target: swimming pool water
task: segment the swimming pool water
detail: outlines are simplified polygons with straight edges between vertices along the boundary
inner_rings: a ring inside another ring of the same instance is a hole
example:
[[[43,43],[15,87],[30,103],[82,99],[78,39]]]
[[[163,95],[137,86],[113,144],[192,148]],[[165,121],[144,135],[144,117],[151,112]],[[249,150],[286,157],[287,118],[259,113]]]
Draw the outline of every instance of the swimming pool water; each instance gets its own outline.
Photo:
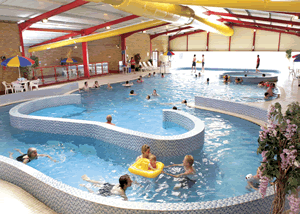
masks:
[[[194,166],[197,172],[199,178],[194,186],[190,189],[182,189],[175,191],[173,189],[178,180],[172,177],[162,174],[154,179],[149,179],[134,175],[128,172],[128,167],[132,164],[139,153],[93,139],[75,136],[67,136],[24,131],[16,129],[10,126],[8,110],[13,106],[0,107],[0,154],[6,156],[15,148],[19,148],[25,153],[29,147],[36,147],[39,153],[48,154],[60,162],[55,163],[44,157],[38,159],[28,164],[49,176],[68,185],[87,191],[79,184],[88,184],[80,178],[83,174],[87,174],[91,179],[114,183],[118,183],[118,178],[124,174],[129,174],[133,179],[138,181],[143,187],[134,185],[126,191],[130,201],[167,202],[173,203],[182,202],[195,202],[215,200],[241,195],[250,192],[246,187],[247,183],[244,176],[250,173],[254,174],[257,168],[260,164],[260,158],[256,153],[259,127],[256,125],[247,121],[226,115],[197,109],[192,109],[185,106],[179,106],[182,110],[198,117],[205,122],[205,143],[203,149],[194,151],[192,154],[195,160]],[[162,161],[166,165],[182,162],[183,156],[178,157],[162,158],[158,157],[158,161]],[[178,167],[166,169],[166,172],[173,173],[180,173],[184,170]],[[14,151],[14,158],[19,155]],[[98,189],[90,186],[95,192]],[[87,97],[92,94],[86,94]]]
[[[167,75],[164,79],[158,75],[153,78],[144,78],[144,83],[136,83],[131,87],[126,87],[122,86],[123,83],[112,84],[113,90],[108,90],[105,86],[101,86],[100,89],[93,89],[89,92],[85,92],[81,93],[82,97],[82,104],[78,105],[72,105],[49,108],[44,109],[31,113],[31,115],[57,117],[106,122],[106,115],[112,115],[113,119],[112,122],[121,127],[137,131],[158,135],[174,135],[182,134],[187,131],[181,127],[175,126],[164,130],[162,119],[162,109],[170,109],[176,105],[179,109],[183,107],[181,101],[185,99],[189,102],[193,102],[196,95],[234,101],[256,101],[263,100],[265,89],[256,86],[252,84],[237,85],[233,83],[225,84],[216,77],[212,76],[211,81],[208,85],[205,77],[193,78],[189,72],[185,71]],[[156,97],[151,95],[154,88],[160,96]],[[134,90],[137,96],[129,96],[130,90]],[[151,96],[150,100],[146,100],[147,95]],[[209,74],[204,75],[209,76]]]

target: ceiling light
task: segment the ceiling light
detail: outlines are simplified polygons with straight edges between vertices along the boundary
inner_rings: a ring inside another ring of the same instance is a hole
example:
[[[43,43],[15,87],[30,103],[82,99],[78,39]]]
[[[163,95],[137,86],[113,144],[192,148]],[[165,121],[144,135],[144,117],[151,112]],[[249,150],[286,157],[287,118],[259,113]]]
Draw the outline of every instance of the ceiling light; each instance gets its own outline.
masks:
[[[73,37],[69,37],[69,40],[73,39],[71,38]]]
[[[42,19],[43,24],[44,23],[47,23],[48,21],[47,17],[46,19]]]
[[[110,29],[110,26],[107,26],[104,28],[109,29]]]
[[[256,32],[256,29],[254,29],[254,32]]]
[[[300,19],[300,16],[294,16],[295,21],[296,20]]]
[[[145,29],[143,32],[144,33],[146,33]]]
[[[74,46],[74,49],[77,49],[77,46]]]

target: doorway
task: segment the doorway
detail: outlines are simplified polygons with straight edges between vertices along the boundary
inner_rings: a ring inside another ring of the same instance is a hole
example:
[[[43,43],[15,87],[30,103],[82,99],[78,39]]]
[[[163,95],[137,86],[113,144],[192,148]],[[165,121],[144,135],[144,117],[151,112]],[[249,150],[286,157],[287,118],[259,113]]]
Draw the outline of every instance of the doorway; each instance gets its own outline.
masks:
[[[154,51],[153,53],[152,51],[152,55],[153,65],[154,67],[158,67],[159,56],[159,52],[158,51]]]

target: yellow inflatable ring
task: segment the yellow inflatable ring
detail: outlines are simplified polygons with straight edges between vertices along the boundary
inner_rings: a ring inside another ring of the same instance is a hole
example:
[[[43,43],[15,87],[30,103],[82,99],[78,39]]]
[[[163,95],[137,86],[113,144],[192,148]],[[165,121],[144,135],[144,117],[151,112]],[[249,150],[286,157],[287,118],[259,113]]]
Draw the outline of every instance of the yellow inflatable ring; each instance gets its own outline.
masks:
[[[142,158],[140,159],[128,168],[129,171],[134,174],[149,178],[154,178],[158,176],[162,171],[164,167],[164,164],[160,162],[156,162],[156,166],[157,170],[148,170],[148,166],[150,162],[150,160],[145,158]]]
[[[202,62],[198,60],[197,63],[202,63]]]

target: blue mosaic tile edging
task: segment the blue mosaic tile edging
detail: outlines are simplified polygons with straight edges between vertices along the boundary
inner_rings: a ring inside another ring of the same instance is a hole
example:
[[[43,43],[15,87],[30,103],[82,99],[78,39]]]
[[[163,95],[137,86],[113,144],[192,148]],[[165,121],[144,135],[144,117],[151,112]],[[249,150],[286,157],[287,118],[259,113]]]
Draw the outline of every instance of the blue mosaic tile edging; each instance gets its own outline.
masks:
[[[181,135],[167,136],[162,136],[149,134],[135,131],[111,125],[101,122],[70,119],[34,116],[28,115],[33,112],[44,108],[70,104],[77,104],[81,103],[81,95],[77,95],[66,95],[49,97],[38,99],[17,105],[10,110],[10,122],[13,127],[25,130],[43,132],[56,134],[73,135],[95,138],[105,142],[115,144],[123,148],[125,148],[140,152],[140,149],[143,144],[148,144],[153,152],[159,157],[178,156],[187,154],[202,147],[204,140],[204,124],[200,119],[182,111],[167,110],[163,110],[163,121],[171,121],[186,128],[189,131]]]
[[[258,191],[236,197],[214,201],[186,203],[158,203],[136,202],[125,201],[108,197],[104,197],[86,192],[69,186],[47,176],[35,169],[29,166],[9,158],[0,155],[0,179],[10,182],[22,188],[44,203],[58,213],[70,214],[83,213],[87,214],[98,213],[135,213],[159,213],[163,211],[165,213],[190,213],[194,214],[199,213],[218,213],[222,214],[233,213],[252,213],[268,213],[270,209],[274,196],[273,187],[268,188],[265,198],[263,200],[258,192]],[[286,209],[288,208],[287,201],[286,202]]]
[[[257,84],[262,81],[267,82],[265,81],[273,82],[277,82],[278,80],[278,76],[274,76],[270,74],[264,74],[267,76],[263,77],[259,77],[251,76],[252,75],[262,75],[263,72],[258,73],[252,72],[225,72],[219,75],[219,79],[223,79],[223,76],[227,74],[228,75],[230,76],[230,81],[233,82],[235,81],[235,75],[242,75],[247,74],[247,77],[243,76],[243,82],[246,83],[255,83]],[[240,78],[239,76],[238,78]]]
[[[211,108],[213,108],[226,111],[243,115],[251,117],[262,121],[267,122],[267,110],[256,107],[250,106],[245,104],[232,102],[209,98],[197,96],[195,96],[195,106]]]

